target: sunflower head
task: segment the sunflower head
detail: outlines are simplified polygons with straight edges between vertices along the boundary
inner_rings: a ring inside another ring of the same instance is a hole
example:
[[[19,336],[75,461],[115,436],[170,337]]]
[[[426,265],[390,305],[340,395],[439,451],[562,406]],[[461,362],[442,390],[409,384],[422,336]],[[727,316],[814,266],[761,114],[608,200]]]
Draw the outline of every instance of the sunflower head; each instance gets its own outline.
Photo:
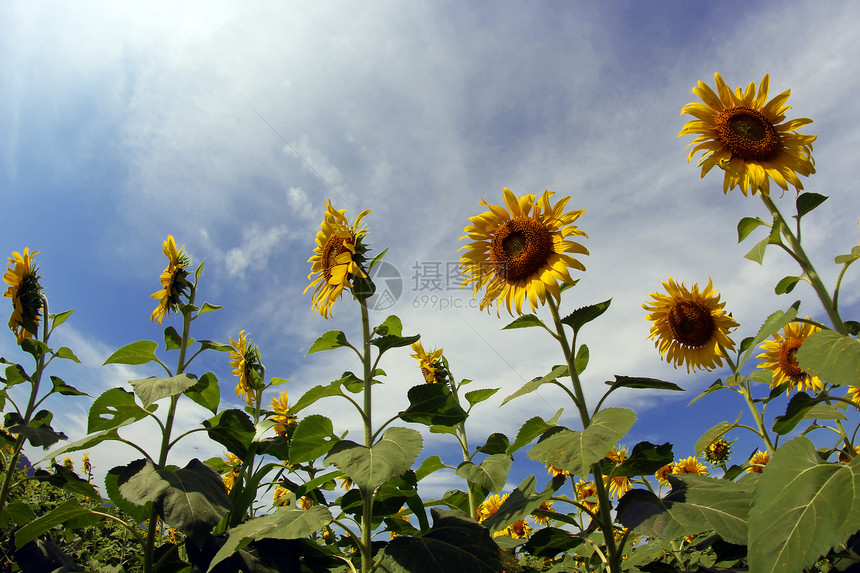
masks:
[[[755,452],[748,462],[749,466],[747,470],[748,473],[762,473],[765,466],[768,464],[770,457],[768,452],[763,452],[759,450]]]
[[[655,476],[658,481],[661,485],[669,485],[668,476],[673,474],[674,464],[670,463],[665,465],[659,469],[655,472]]]
[[[42,287],[39,281],[40,277],[38,270],[33,263],[33,257],[40,251],[29,252],[29,248],[25,248],[23,254],[15,251],[8,259],[7,269],[3,278],[8,287],[3,296],[12,299],[13,310],[8,323],[10,328],[15,334],[19,345],[26,339],[33,338],[36,334],[40,321],[43,304]]]
[[[277,423],[274,428],[276,433],[282,437],[286,436],[288,427],[295,426],[297,422],[296,416],[289,414],[288,392],[283,391],[278,398],[273,397],[271,403],[272,409],[276,414],[272,416],[272,420]]]
[[[416,352],[410,356],[419,361],[419,368],[427,384],[446,383],[448,379],[447,370],[442,361],[443,348],[429,352],[425,351],[421,342],[418,341],[410,346]]]
[[[723,310],[725,303],[721,303],[718,293],[714,291],[710,279],[706,288],[700,292],[697,282],[691,291],[686,288],[683,282],[679,285],[670,277],[669,282],[662,282],[668,294],[652,293],[653,301],[642,305],[645,310],[651,312],[644,319],[653,322],[648,339],[655,339],[655,345],[665,359],[676,367],[685,363],[688,373],[697,369],[711,370],[721,365],[725,352],[734,349],[734,343],[728,335],[729,331],[740,326]]]
[[[547,468],[548,474],[552,476],[553,478],[560,475],[566,477],[571,476],[571,473],[567,470],[554,466],[548,463],[544,463]]]
[[[364,299],[373,294],[372,285],[364,269],[367,248],[363,241],[366,230],[357,228],[361,221],[371,210],[366,210],[360,213],[351,226],[345,215],[346,210],[335,210],[328,199],[321,228],[316,237],[316,247],[312,256],[308,260],[312,265],[308,280],[313,279],[304,292],[314,287],[312,309],[326,318],[330,317],[332,304],[342,295],[344,288],[350,288],[356,298]],[[359,279],[363,288],[356,290],[353,283]]]
[[[463,237],[472,241],[459,249],[467,251],[461,256],[460,266],[466,276],[462,286],[473,285],[473,297],[482,289],[487,289],[478,308],[482,310],[496,303],[497,316],[503,301],[510,314],[522,314],[523,301],[527,298],[533,311],[551,295],[557,302],[560,297],[560,283],[574,284],[568,269],[573,268],[584,272],[585,268],[573,255],[588,255],[588,250],[570,237],[588,236],[573,223],[583,214],[584,210],[564,211],[570,197],[564,197],[554,205],[550,204],[551,191],[545,191],[539,199],[530,194],[518,197],[506,187],[503,191],[505,208],[480,201],[490,210],[469,219],[472,224],[467,226]]]
[[[156,321],[161,324],[165,316],[179,309],[181,298],[186,295],[192,286],[191,282],[187,279],[188,275],[187,268],[191,263],[190,258],[183,253],[184,247],[177,249],[174,237],[170,234],[163,244],[163,252],[169,262],[160,277],[161,289],[151,295],[151,298],[158,300],[159,304],[151,315],[151,321]]]
[[[597,498],[597,490],[595,484],[592,482],[586,482],[582,480],[579,480],[574,489],[574,491],[577,501],[587,509],[592,512],[596,512],[599,506],[598,501],[592,501]]]
[[[233,349],[229,352],[230,364],[233,368],[232,374],[237,377],[238,381],[235,391],[238,396],[247,402],[249,407],[253,407],[258,392],[263,389],[263,381],[264,369],[258,349],[254,345],[249,343],[243,329],[239,334],[237,342],[228,337]]]
[[[497,512],[504,502],[508,498],[509,494],[499,497],[501,496],[495,494],[489,496],[486,500],[479,505],[476,511],[477,521],[482,522]]]
[[[718,465],[724,465],[727,461],[731,453],[731,445],[724,438],[720,437],[711,442],[708,446],[705,447],[704,453],[705,457],[710,463]]]
[[[773,371],[771,387],[775,388],[783,384],[788,384],[787,395],[794,387],[799,392],[807,390],[814,393],[823,390],[823,383],[819,378],[808,374],[801,369],[797,362],[796,355],[805,340],[822,329],[807,322],[791,322],[783,328],[783,334],[775,333],[772,340],[765,341],[760,347],[764,352],[756,357],[764,360],[757,367]]]
[[[672,474],[689,474],[704,475],[708,473],[707,467],[703,464],[699,462],[697,458],[692,456],[685,459],[681,459],[673,465]]]
[[[696,152],[704,152],[699,163],[702,177],[717,164],[725,171],[723,186],[724,193],[738,186],[744,194],[760,192],[769,195],[769,183],[771,179],[785,191],[791,184],[798,192],[804,188],[797,175],[808,176],[815,173],[812,145],[817,136],[800,134],[795,131],[813,121],[803,118],[785,121],[785,112],[791,107],[785,105],[791,90],[785,91],[768,101],[769,76],[765,75],[757,90],[755,83],[750,83],[744,91],[740,86],[732,91],[717,72],[715,76],[717,92],[701,81],[693,91],[702,101],[687,104],[680,113],[691,115],[695,118],[687,123],[678,135],[696,135],[690,144],[689,161]]]
[[[550,524],[549,523],[551,518],[547,516],[539,515],[532,513],[531,516],[537,524],[546,526]],[[554,512],[552,506],[554,502],[548,500],[543,502],[542,502],[538,509],[547,512]]]
[[[632,484],[628,476],[616,476],[609,478],[607,475],[604,479],[605,483],[609,487],[610,495],[619,498],[632,488]],[[622,464],[627,458],[627,448],[619,448],[614,446],[606,455],[606,458],[618,465]]]

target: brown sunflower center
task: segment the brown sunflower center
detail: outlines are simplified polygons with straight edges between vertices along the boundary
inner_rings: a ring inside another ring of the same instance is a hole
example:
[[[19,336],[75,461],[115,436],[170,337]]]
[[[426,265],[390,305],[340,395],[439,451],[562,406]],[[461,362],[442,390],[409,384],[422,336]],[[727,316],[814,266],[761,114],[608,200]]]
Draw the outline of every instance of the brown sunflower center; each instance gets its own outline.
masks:
[[[322,271],[324,278],[328,281],[331,277],[331,271],[335,264],[337,257],[348,249],[345,243],[345,239],[335,234],[333,234],[328,237],[323,247],[321,257]]]
[[[701,304],[687,301],[682,301],[674,304],[668,313],[668,322],[674,338],[678,341],[692,348],[701,348],[709,341],[715,329],[714,321],[708,308]]]
[[[793,381],[797,380],[806,376],[806,374],[799,366],[796,357],[796,353],[804,341],[793,337],[785,341],[781,346],[779,352],[778,362],[780,369],[787,377]]]
[[[518,217],[505,222],[496,229],[491,243],[489,257],[495,271],[504,281],[513,282],[526,278],[546,264],[549,257],[553,252],[553,243],[551,231],[541,222],[529,217]]]
[[[734,107],[720,112],[714,120],[714,127],[720,140],[733,155],[744,160],[767,161],[774,159],[782,148],[781,139],[775,127],[765,115],[757,110],[746,107]]]

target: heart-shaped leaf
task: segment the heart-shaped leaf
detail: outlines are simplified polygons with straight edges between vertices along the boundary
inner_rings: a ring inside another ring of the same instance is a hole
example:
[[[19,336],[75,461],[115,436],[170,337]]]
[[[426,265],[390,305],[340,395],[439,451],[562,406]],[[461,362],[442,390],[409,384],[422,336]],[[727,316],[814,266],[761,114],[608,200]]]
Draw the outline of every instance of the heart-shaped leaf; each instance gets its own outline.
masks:
[[[371,490],[399,476],[410,469],[422,448],[423,441],[419,432],[408,428],[393,427],[386,430],[380,440],[370,448],[348,440],[342,440],[333,446],[325,460],[326,465],[334,465],[352,480],[360,489]]]

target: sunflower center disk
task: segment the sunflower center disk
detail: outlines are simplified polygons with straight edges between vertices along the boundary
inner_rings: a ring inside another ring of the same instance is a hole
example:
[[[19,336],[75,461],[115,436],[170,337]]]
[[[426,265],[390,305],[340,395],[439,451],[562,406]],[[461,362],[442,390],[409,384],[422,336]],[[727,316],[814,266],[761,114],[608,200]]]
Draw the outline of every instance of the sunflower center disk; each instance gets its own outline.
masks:
[[[762,112],[746,107],[736,107],[721,111],[714,121],[714,127],[720,140],[733,155],[744,160],[767,161],[774,159],[782,149],[780,137],[774,126]]]
[[[796,353],[804,341],[792,338],[785,341],[780,348],[778,361],[781,371],[789,378],[793,381],[797,380],[806,376],[806,374],[799,366],[796,357]]]
[[[693,302],[683,301],[675,304],[668,313],[668,322],[674,338],[678,341],[692,348],[701,348],[709,341],[715,329],[713,319],[709,309],[699,304]]]
[[[553,242],[550,230],[542,223],[529,217],[518,217],[502,224],[495,232],[490,249],[489,257],[495,271],[502,279],[511,282],[526,278],[545,265],[553,252],[552,248]]]
[[[347,249],[344,243],[344,238],[333,234],[327,240],[323,248],[321,259],[323,275],[327,281],[331,277],[331,270],[335,265],[336,258]]]

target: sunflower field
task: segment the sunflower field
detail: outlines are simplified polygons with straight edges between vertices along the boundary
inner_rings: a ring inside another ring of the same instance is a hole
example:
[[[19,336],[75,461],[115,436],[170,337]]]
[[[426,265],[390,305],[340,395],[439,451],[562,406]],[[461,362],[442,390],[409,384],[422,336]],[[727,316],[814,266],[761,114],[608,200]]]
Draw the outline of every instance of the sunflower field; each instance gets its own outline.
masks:
[[[776,294],[788,294],[800,283],[809,283],[826,317],[800,313],[801,301],[772,311],[753,337],[732,338],[745,317],[734,316],[713,282],[669,277],[641,302],[656,355],[683,374],[716,371],[720,377],[693,401],[708,401],[715,392],[736,396],[737,408],[699,436],[694,451],[675,451],[673,443],[620,445],[638,418],[632,409],[606,404],[617,390],[680,391],[678,383],[653,378],[617,375],[596,403],[586,401],[589,325],[607,312],[612,299],[585,305],[570,302],[587,263],[587,216],[566,197],[548,190],[538,196],[504,189],[500,201],[481,201],[459,240],[460,268],[480,310],[508,317],[501,330],[531,328],[546,341],[546,371],[503,399],[503,405],[551,384],[565,397],[555,417],[522,419],[516,435],[493,433],[478,446],[469,430],[469,416],[500,390],[455,377],[458,368],[395,315],[372,324],[366,301],[377,292],[371,272],[387,253],[373,251],[368,208],[352,220],[327,200],[304,293],[321,321],[335,311],[355,317],[351,331],[323,330],[306,352],[360,367],[289,398],[285,380],[267,371],[262,354],[244,329],[225,341],[206,339],[206,316],[222,308],[197,297],[205,274],[171,235],[161,245],[166,261],[150,320],[164,327],[162,340],[138,340],[117,348],[104,362],[129,369],[156,366],[162,375],[125,381],[93,398],[53,373],[54,361],[80,362],[73,349],[50,342],[73,312],[48,308],[49,285],[41,282],[36,252],[25,246],[8,258],[4,297],[11,302],[8,333],[29,361],[21,364],[0,357],[0,403],[4,414],[0,446],[0,571],[289,572],[413,573],[750,571],[755,573],[860,570],[860,342],[860,323],[839,313],[840,287],[860,248],[849,244],[834,262],[841,268],[835,285],[826,285],[802,247],[802,226],[827,196],[803,191],[803,179],[814,175],[813,136],[796,132],[812,120],[787,118],[789,90],[768,99],[769,77],[734,90],[716,73],[715,89],[700,81],[682,112],[692,117],[679,135],[690,136],[688,162],[697,154],[702,177],[719,166],[725,194],[736,188],[763,203],[767,216],[743,216],[737,225],[738,241],[756,240],[746,257],[761,264],[766,250],[780,251],[797,265],[797,273],[775,284]],[[391,352],[413,356],[423,382],[406,390],[401,412],[385,421],[374,411],[374,395],[387,390],[384,354]],[[44,403],[47,399],[90,400],[86,437],[71,444]],[[135,452],[136,460],[109,469],[103,483],[95,483],[89,454],[109,442],[121,443]],[[167,460],[178,443],[210,439],[226,452],[222,458]],[[422,494],[421,482],[442,469],[453,470],[463,485],[436,499]],[[363,433],[343,431],[335,417],[305,412],[321,401],[359,416]],[[548,473],[528,477],[509,493],[502,494],[513,466],[525,459],[542,464]],[[191,401],[212,414],[187,432],[175,430],[182,403]],[[456,445],[463,458],[452,461],[424,448],[427,433],[439,434]],[[154,422],[160,447],[148,448],[127,437],[130,425]],[[201,356],[223,361],[225,374],[198,370]],[[750,455],[733,449],[740,435],[753,436],[758,449]],[[221,397],[234,387],[244,408],[223,408]],[[544,306],[551,321],[536,316]]]

